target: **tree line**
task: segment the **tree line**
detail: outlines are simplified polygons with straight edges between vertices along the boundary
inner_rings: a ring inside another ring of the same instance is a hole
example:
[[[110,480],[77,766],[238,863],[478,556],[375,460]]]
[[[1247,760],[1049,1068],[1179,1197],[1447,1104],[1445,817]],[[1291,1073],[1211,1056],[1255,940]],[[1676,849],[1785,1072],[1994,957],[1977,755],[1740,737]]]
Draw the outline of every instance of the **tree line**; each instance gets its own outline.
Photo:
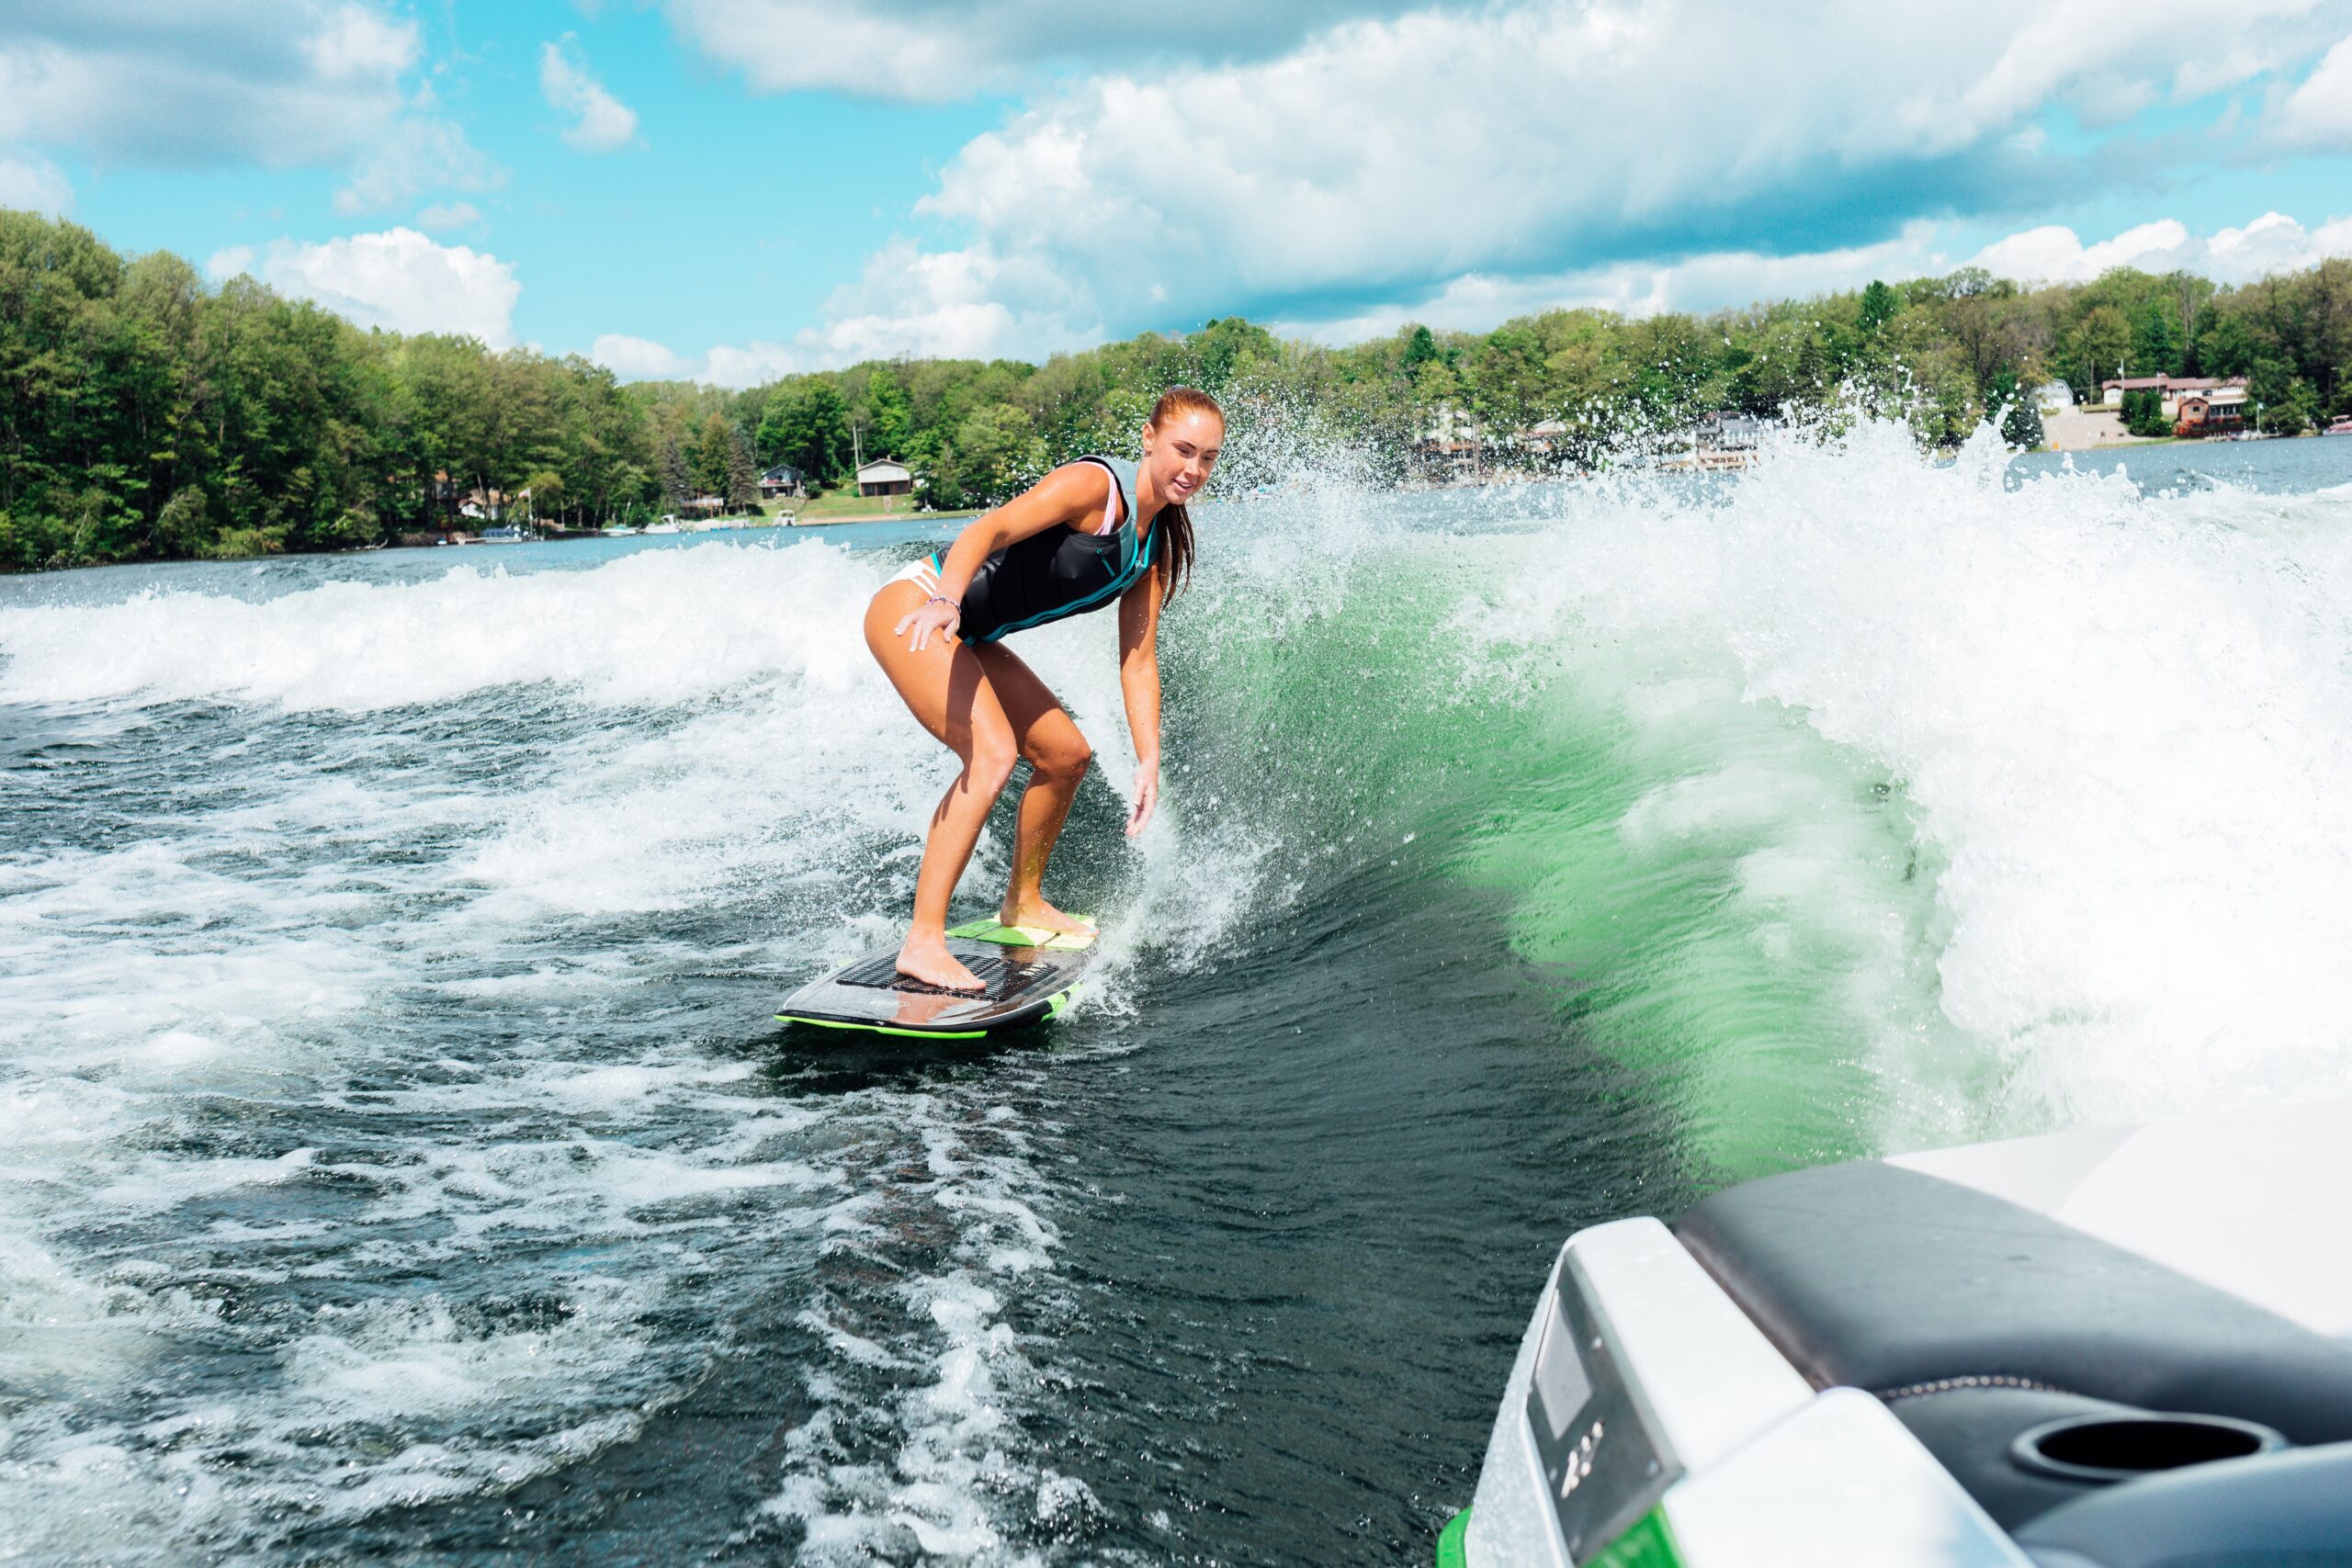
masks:
[[[2020,446],[2040,441],[2030,389],[2054,378],[2087,398],[2116,375],[2246,375],[2268,428],[2290,433],[2352,411],[2352,262],[2338,260],[2230,288],[2190,274],[2115,270],[2088,284],[2023,288],[1976,269],[1708,315],[1545,310],[1476,334],[1408,326],[1392,336],[1340,347],[1282,339],[1237,317],[1178,336],[1152,333],[1045,361],[901,360],[797,375],[741,391],[674,381],[628,384],[582,356],[490,349],[473,338],[365,329],[242,276],[213,288],[175,254],[119,254],[79,225],[0,210],[0,569],[358,547],[447,526],[462,496],[528,492],[537,517],[578,527],[641,519],[704,494],[748,507],[762,468],[789,463],[817,486],[845,482],[857,457],[893,456],[916,470],[921,500],[941,509],[992,504],[1072,455],[1127,449],[1159,390],[1179,380],[1207,388],[1228,406],[1239,479],[1250,482],[1250,434],[1282,426],[1350,447],[1372,479],[1404,478],[1433,429],[1465,433],[1508,466],[1523,433],[1546,425],[1543,463],[1586,467],[1721,410],[1774,418],[1857,397],[1902,412],[1928,444],[1953,445],[1994,413]]]

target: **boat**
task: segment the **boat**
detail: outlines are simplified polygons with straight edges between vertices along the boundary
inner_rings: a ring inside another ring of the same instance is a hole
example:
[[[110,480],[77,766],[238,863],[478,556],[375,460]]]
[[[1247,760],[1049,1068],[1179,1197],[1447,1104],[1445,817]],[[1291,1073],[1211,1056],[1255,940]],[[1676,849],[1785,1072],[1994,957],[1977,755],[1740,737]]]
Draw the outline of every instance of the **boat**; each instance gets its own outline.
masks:
[[[637,528],[627,525],[613,524],[605,525],[598,530],[599,537],[627,537],[637,536],[640,531]]]
[[[537,537],[535,532],[514,525],[501,525],[483,529],[475,542],[485,544],[514,544],[531,541]]]
[[[1561,1249],[1510,1370],[1470,1506],[1447,1524],[1435,1552],[1442,1568],[1720,1568],[1804,1563],[1813,1568],[2224,1568],[2352,1561],[2352,1100],[2075,1131],[1813,1168],[1747,1181],[1707,1197],[1669,1225],[1646,1216],[1581,1229]]]
[[[2331,423],[2324,433],[2328,435],[2352,435],[2352,418],[2338,419]]]
[[[659,521],[645,527],[643,533],[649,536],[668,536],[681,534],[683,530],[676,517],[665,514]]]

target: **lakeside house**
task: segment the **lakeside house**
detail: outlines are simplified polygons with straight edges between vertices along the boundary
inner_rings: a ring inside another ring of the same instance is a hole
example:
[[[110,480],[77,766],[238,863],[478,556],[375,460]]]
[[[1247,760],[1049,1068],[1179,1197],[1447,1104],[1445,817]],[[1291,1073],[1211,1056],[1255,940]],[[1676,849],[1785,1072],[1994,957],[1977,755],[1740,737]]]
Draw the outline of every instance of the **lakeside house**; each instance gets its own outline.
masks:
[[[2245,426],[2251,394],[2243,383],[2233,386],[2220,386],[2209,391],[2189,392],[2179,399],[2177,412],[2177,432],[2183,436],[2227,434]]]
[[[804,498],[807,493],[805,479],[798,468],[787,464],[780,464],[764,470],[759,477],[758,484],[762,499],[765,501]]]
[[[2125,392],[2154,391],[2160,393],[2162,415],[2166,419],[2178,420],[2182,398],[2191,395],[2206,395],[2233,389],[2243,393],[2248,385],[2247,378],[2193,378],[2158,375],[2154,377],[2111,378],[2101,382],[2103,406],[2120,410]]]
[[[1727,410],[1702,415],[1694,439],[1695,452],[1702,467],[1740,467],[1749,460],[1760,445],[1768,422],[1756,417]]]
[[[2047,419],[2074,409],[2077,401],[2071,385],[2064,380],[2052,379],[2033,389],[2032,396],[2041,414]]]
[[[862,497],[884,497],[910,495],[912,489],[912,474],[908,466],[894,459],[877,458],[863,465],[856,469],[858,494]]]

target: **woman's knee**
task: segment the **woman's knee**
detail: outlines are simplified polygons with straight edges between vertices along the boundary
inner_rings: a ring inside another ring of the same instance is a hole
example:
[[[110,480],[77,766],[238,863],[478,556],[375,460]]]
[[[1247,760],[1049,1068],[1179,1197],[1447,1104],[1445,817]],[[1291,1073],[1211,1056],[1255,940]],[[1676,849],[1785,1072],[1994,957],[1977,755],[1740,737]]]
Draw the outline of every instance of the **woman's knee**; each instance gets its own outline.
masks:
[[[976,736],[967,763],[967,772],[974,787],[991,795],[1001,792],[1010,781],[1021,751],[1008,734],[1002,737]]]
[[[1046,737],[1032,736],[1021,753],[1028,759],[1035,773],[1051,778],[1066,780],[1082,776],[1092,760],[1091,748],[1082,735],[1073,729],[1063,735]]]

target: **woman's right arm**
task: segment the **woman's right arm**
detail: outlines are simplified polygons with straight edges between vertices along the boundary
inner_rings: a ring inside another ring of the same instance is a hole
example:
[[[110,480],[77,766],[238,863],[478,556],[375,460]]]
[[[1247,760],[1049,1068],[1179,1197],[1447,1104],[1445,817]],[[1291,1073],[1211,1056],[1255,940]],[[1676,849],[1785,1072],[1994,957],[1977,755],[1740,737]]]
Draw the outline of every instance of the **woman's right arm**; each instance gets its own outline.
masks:
[[[938,594],[901,619],[894,629],[894,636],[912,631],[910,648],[922,650],[934,629],[944,637],[960,619],[961,602],[973,576],[992,553],[1057,525],[1090,521],[1103,513],[1113,478],[1100,464],[1080,461],[1064,465],[1001,507],[976,518],[959,535],[943,560]]]

